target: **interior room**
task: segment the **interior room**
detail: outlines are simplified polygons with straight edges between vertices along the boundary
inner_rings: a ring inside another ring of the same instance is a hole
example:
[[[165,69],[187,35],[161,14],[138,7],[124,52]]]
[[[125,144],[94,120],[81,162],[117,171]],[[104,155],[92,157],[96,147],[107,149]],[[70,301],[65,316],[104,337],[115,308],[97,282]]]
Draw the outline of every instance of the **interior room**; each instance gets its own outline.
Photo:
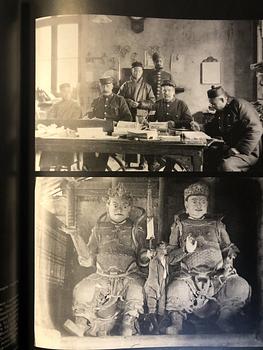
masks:
[[[230,95],[242,97],[250,101],[255,101],[262,98],[262,89],[257,83],[256,73],[250,70],[250,64],[261,60],[262,52],[261,21],[247,20],[195,20],[144,18],[140,20],[142,28],[140,32],[135,32],[132,18],[124,16],[74,15],[76,16],[57,16],[41,18],[36,21],[36,87],[56,96],[59,92],[58,85],[64,82],[69,82],[73,85],[76,95],[80,100],[83,112],[87,112],[93,99],[99,95],[98,79],[106,74],[115,76],[117,86],[123,79],[123,69],[130,68],[132,61],[141,61],[147,69],[153,69],[152,52],[159,51],[165,56],[164,69],[171,73],[177,85],[186,90],[179,96],[187,102],[192,113],[206,111],[208,103],[206,96],[206,91],[212,83],[218,83],[223,85]],[[220,73],[216,81],[207,82],[202,80],[201,65],[208,58],[220,64]]]
[[[70,348],[74,344],[78,344],[78,349],[103,347],[110,348],[169,346],[239,346],[247,347],[261,344],[256,335],[261,325],[262,291],[262,204],[263,184],[261,179],[242,177],[237,178],[189,177],[103,177],[89,178],[49,177],[47,178],[37,178],[36,184],[35,233],[35,274],[36,282],[35,305],[36,314],[35,329],[37,341],[45,341],[46,346],[55,345],[62,349]],[[210,190],[208,212],[217,217],[222,219],[231,240],[239,249],[234,266],[240,276],[247,280],[252,289],[251,299],[244,311],[237,333],[225,335],[213,329],[196,325],[194,330],[186,326],[184,334],[171,336],[142,334],[129,337],[116,336],[106,337],[81,337],[73,336],[64,328],[65,320],[72,318],[72,295],[74,287],[85,277],[94,272],[94,267],[82,267],[78,260],[78,254],[70,236],[63,231],[63,227],[75,227],[86,243],[88,242],[92,229],[100,217],[106,212],[105,199],[110,188],[122,183],[133,196],[133,205],[136,210],[131,213],[133,218],[142,215],[143,219],[139,222],[142,229],[148,232],[147,220],[150,214],[153,219],[154,242],[169,241],[172,226],[176,215],[184,212],[184,188],[200,180],[208,185]],[[142,209],[144,216],[137,211]]]
[[[210,122],[216,119],[216,109],[207,94],[209,89],[218,89],[221,85],[224,96],[244,99],[254,106],[252,117],[257,119],[258,125],[254,126],[258,145],[261,141],[259,133],[261,128],[263,92],[262,87],[262,20],[219,20],[175,19],[98,15],[60,15],[36,19],[35,59],[36,65],[36,98],[35,105],[36,127],[36,170],[66,170],[115,171],[136,170],[161,171],[164,167],[168,171],[202,171],[220,169],[221,165],[206,161],[206,150],[215,147],[222,153],[222,141],[227,142],[222,129],[212,132],[209,128]],[[100,161],[96,158],[96,164],[85,158],[85,151],[90,153],[94,152],[109,156]],[[261,170],[261,150],[257,160],[249,160],[249,169],[257,171]],[[175,94],[170,100],[162,95],[166,88],[164,84],[168,84]],[[126,143],[122,139],[134,141],[150,140],[163,142],[149,145],[136,142]],[[143,155],[161,155],[162,159],[153,163]],[[69,153],[67,159],[51,155],[52,151]],[[120,102],[101,102],[107,94]],[[177,100],[188,110],[182,113],[180,107],[172,107]],[[141,78],[134,78],[133,73],[135,69],[143,71]],[[167,159],[167,154],[175,160],[172,167]],[[102,86],[110,85],[110,92],[103,92]],[[224,166],[222,171],[240,171],[234,167],[230,170]],[[44,152],[52,157],[45,162]],[[95,138],[101,141],[96,143],[87,141]],[[192,146],[180,148],[182,142]],[[243,154],[240,150],[230,145],[237,152]],[[137,89],[133,83],[133,78],[137,83]],[[138,85],[142,81],[146,86]],[[51,137],[59,140],[47,140]],[[131,86],[128,90],[123,86]],[[158,69],[160,58],[162,62]]]

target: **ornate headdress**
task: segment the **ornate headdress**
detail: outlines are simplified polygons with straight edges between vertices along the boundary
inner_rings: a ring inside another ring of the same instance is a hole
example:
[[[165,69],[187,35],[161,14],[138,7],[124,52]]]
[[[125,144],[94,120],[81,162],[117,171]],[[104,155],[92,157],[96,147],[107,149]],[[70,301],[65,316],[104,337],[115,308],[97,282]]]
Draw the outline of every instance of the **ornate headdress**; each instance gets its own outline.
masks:
[[[123,200],[126,200],[130,203],[128,204],[132,204],[133,200],[133,198],[130,192],[127,190],[123,184],[124,183],[118,183],[115,187],[109,188],[107,195],[107,200],[109,200],[111,198],[119,198]]]
[[[189,196],[194,195],[194,196],[201,195],[208,197],[209,195],[209,190],[208,186],[204,183],[200,182],[198,182],[193,184],[192,184],[186,188],[185,187],[184,194],[184,199],[187,200]]]

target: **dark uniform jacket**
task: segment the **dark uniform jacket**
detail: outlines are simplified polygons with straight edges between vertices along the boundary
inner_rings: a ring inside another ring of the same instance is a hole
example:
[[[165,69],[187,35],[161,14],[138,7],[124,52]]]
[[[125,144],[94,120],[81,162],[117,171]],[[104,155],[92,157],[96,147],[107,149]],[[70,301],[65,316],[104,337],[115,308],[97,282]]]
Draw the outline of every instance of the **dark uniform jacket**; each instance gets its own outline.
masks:
[[[136,82],[136,80],[131,77],[131,79],[130,80],[125,82],[120,88],[118,92],[118,96],[119,94],[125,98],[128,105],[132,114],[133,118],[135,118],[136,114],[137,108],[132,108],[129,103],[130,99],[139,103],[138,109],[142,109],[147,110],[151,110],[153,105],[155,101],[155,97],[152,88],[149,84],[144,81],[143,77],[140,78],[138,82]]]
[[[216,137],[221,136],[230,148],[235,148],[242,154],[247,156],[251,155],[259,158],[261,145],[262,125],[257,112],[254,108],[248,101],[241,99],[230,97],[224,110],[216,112],[215,117],[207,127],[206,132],[212,136]]]
[[[92,110],[91,117],[93,118],[106,119],[110,119],[117,122],[121,120],[124,121],[131,121],[132,117],[127,104],[124,98],[113,93],[109,96],[101,96],[95,99],[92,103],[91,108],[92,106]]]
[[[157,85],[158,79],[158,72],[157,70],[153,70],[153,71],[148,73],[147,81],[151,86],[153,90],[154,94],[156,98],[161,98],[162,96],[161,89],[158,96],[157,90],[158,84]],[[172,78],[171,74],[165,71],[161,70],[160,72],[161,76],[160,84],[165,80],[171,80]]]
[[[155,115],[149,117],[149,121],[157,121],[159,122],[174,121],[176,128],[180,128],[184,127],[186,128],[190,128],[190,124],[193,119],[190,111],[188,107],[184,101],[174,98],[174,100],[170,102],[167,102],[163,99],[158,100],[155,104],[153,108],[155,111]]]

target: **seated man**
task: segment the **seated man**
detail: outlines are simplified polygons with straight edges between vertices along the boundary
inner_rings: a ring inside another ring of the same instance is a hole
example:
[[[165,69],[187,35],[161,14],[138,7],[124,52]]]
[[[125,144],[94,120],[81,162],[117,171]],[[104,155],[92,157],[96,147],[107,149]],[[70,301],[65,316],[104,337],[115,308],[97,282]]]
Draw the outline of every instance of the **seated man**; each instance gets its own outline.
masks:
[[[166,329],[166,334],[177,334],[182,332],[183,322],[190,314],[198,314],[203,317],[209,314],[217,315],[217,325],[221,331],[229,332],[233,331],[233,316],[236,316],[249,299],[251,293],[249,284],[241,277],[237,273],[233,266],[233,260],[238,250],[231,242],[222,220],[207,214],[209,190],[205,183],[195,183],[186,188],[184,192],[184,202],[187,213],[181,216],[175,216],[175,221],[171,228],[170,242],[170,264],[174,265],[175,269],[168,287],[166,308],[170,315],[171,325]]]
[[[262,125],[257,112],[251,104],[245,100],[229,96],[221,86],[217,87],[213,86],[207,92],[208,97],[211,104],[216,110],[215,116],[211,122],[206,125],[206,133],[213,137],[222,137],[225,143],[223,149],[219,152],[218,150],[207,152],[205,162],[205,167],[209,170],[214,170],[213,167],[221,171],[248,171],[251,167],[257,163],[261,154],[261,147]]]
[[[59,86],[61,98],[61,100],[53,105],[47,114],[47,119],[69,120],[76,119],[80,119],[82,115],[81,108],[77,101],[72,98],[72,86],[68,83],[64,83]],[[63,167],[69,168],[74,162],[74,155],[66,152],[43,152],[41,156],[40,163],[40,170],[46,171],[50,170],[50,167],[54,167],[54,170],[59,170]]]
[[[96,267],[96,272],[88,276],[78,283],[73,292],[73,313],[75,317],[75,323],[68,320],[65,324],[66,328],[79,336],[88,335],[108,335],[115,325],[117,317],[123,312],[121,330],[121,334],[126,336],[135,334],[139,314],[143,313],[144,297],[143,290],[144,280],[141,276],[139,266],[147,266],[149,259],[145,248],[146,242],[146,236],[142,228],[137,226],[130,218],[133,200],[122,184],[118,184],[115,188],[109,189],[106,206],[107,210],[107,215],[105,219],[98,221],[91,234],[87,245],[77,232],[71,229],[64,230],[71,235],[78,252],[80,264],[87,267],[94,263]]]
[[[124,98],[124,97],[117,95],[112,92],[113,88],[113,77],[107,77],[105,78],[101,78],[100,81],[101,96],[97,98],[93,101],[91,106],[93,110],[88,115],[89,118],[109,119],[113,121],[114,124],[121,120],[126,121],[131,121],[132,117],[128,106]],[[94,171],[104,171],[107,165],[109,154],[105,153],[101,154],[83,153],[83,161],[84,169]]]
[[[67,119],[65,120],[74,119],[80,119],[82,115],[81,108],[77,101],[75,101],[72,97],[72,88],[70,84],[68,83],[64,83],[59,86],[59,87],[62,100],[54,104],[49,111],[47,115],[47,119]]]
[[[143,74],[143,66],[141,62],[132,62],[131,72],[131,76],[130,80],[123,83],[119,90],[118,94],[124,97],[129,107],[130,111],[132,115],[133,121],[136,121],[137,112],[139,109],[148,111],[152,109],[155,101],[155,97],[152,88],[149,84],[144,81]],[[126,155],[125,158],[126,163],[126,167],[130,167],[130,162],[132,162],[134,157],[133,155]],[[143,157],[141,157],[140,162],[140,168],[143,168]]]
[[[157,121],[160,122],[169,122],[172,127],[179,128],[184,128],[198,130],[199,128],[198,123],[194,122],[190,111],[186,103],[181,100],[176,98],[175,89],[176,86],[174,82],[170,80],[164,80],[161,85],[163,98],[159,100],[155,103],[153,107],[153,111],[155,111],[155,114],[148,117],[148,121],[153,122]],[[152,156],[147,156],[148,168],[149,171],[155,171],[159,164],[157,160]],[[171,171],[176,161],[173,161],[167,158],[167,163],[166,170]]]

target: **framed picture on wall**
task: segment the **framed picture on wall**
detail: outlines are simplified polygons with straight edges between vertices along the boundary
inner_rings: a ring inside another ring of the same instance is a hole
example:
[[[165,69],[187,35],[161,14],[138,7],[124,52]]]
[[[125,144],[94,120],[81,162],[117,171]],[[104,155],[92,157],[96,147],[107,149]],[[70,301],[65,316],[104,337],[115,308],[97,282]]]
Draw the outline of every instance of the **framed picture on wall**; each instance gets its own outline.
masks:
[[[201,67],[201,83],[204,84],[220,84],[221,82],[220,66],[220,62],[214,61],[212,62],[202,62]]]

